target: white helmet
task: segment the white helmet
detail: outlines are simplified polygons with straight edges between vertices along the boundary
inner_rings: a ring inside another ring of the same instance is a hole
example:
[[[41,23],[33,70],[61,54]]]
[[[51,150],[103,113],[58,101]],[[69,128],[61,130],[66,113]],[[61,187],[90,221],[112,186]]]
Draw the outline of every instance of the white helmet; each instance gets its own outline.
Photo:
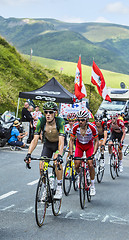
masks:
[[[89,118],[89,114],[88,110],[82,110],[84,111],[79,111],[77,114],[77,118],[83,118],[87,120]]]

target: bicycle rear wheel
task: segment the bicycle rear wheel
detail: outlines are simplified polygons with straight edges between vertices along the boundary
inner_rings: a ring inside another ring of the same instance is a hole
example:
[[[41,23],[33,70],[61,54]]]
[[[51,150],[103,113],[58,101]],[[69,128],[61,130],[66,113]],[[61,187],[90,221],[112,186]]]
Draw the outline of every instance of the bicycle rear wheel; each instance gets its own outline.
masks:
[[[100,160],[99,158],[98,163],[97,169],[98,167],[97,172],[97,179],[98,183],[102,183],[101,182],[103,178],[104,172],[104,166],[101,166],[101,158]]]
[[[72,176],[71,171],[72,173],[71,168],[70,161],[67,161],[64,169],[63,182],[63,189],[66,196],[68,196],[69,193],[71,189],[72,180]]]
[[[43,177],[40,177],[37,187],[35,202],[35,216],[37,225],[40,227],[43,225],[45,217],[47,204],[47,194],[48,192],[47,179],[45,179],[45,185],[43,182]]]
[[[80,177],[80,184],[79,188],[80,200],[80,204],[82,209],[84,209],[85,205],[85,181],[84,168],[81,168]]]
[[[124,156],[128,156],[126,155],[129,154],[129,145],[128,145],[125,150],[124,152]]]
[[[116,163],[115,154],[113,153],[111,154],[110,163],[110,170],[111,176],[114,180],[116,177]]]

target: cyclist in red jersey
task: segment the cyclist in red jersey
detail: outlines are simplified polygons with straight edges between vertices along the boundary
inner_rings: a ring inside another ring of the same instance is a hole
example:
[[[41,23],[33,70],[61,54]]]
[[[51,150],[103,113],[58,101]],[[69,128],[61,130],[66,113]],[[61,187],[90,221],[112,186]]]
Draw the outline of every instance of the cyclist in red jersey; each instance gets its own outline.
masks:
[[[96,193],[94,184],[95,172],[93,164],[93,159],[94,155],[97,151],[99,143],[98,138],[98,132],[96,127],[95,124],[88,122],[89,117],[89,113],[86,109],[86,111],[79,111],[77,114],[78,125],[77,123],[73,128],[73,133],[71,134],[69,148],[70,146],[70,153],[72,158],[73,152],[73,146],[75,137],[76,135],[77,141],[76,139],[75,157],[82,157],[83,155],[84,150],[87,158],[89,158],[88,163],[90,171],[91,182],[90,195],[95,195]],[[77,172],[79,172],[80,162],[80,160],[76,160],[75,163],[75,167]]]
[[[111,117],[111,121],[110,119],[107,123],[107,128],[110,129],[111,133],[111,135],[108,143],[109,145],[108,144],[109,154],[109,161],[110,163],[111,149],[111,145],[115,139],[118,139],[119,144],[120,142],[119,153],[120,166],[119,168],[120,172],[123,172],[122,157],[122,146],[125,136],[126,132],[125,134],[125,129],[124,122],[120,119],[119,119],[117,114],[113,114]]]

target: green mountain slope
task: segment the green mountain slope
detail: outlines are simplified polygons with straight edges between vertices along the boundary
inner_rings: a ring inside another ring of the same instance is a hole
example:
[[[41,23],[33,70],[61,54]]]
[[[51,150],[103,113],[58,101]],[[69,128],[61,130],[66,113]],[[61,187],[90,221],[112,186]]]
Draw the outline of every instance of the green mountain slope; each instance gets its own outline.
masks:
[[[126,72],[124,73],[129,74],[129,63],[125,62],[123,58],[117,54],[117,51],[113,52],[111,48],[111,50],[106,49],[106,47],[101,47],[94,44],[88,40],[78,33],[66,31],[62,31],[58,32],[54,31],[55,32],[48,32],[41,35],[30,40],[20,47],[20,49],[23,53],[27,54],[31,53],[30,52],[31,47],[33,50],[33,55],[38,56],[59,60],[74,62],[78,62],[78,57],[81,53],[82,59],[82,63],[91,66],[94,58],[97,64],[98,63],[101,68],[114,71],[115,73],[117,70],[121,73]],[[121,64],[121,67],[117,67],[120,66]],[[123,64],[120,63],[123,62]]]
[[[19,92],[26,91],[30,91],[38,88],[42,86],[49,80],[54,76],[68,91],[73,92],[74,90],[74,77],[65,75],[58,72],[54,70],[47,69],[40,65],[35,63],[33,63],[27,60],[18,53],[14,47],[7,43],[4,39],[0,37],[0,114],[7,110],[13,111],[16,113],[17,104]],[[94,114],[99,106],[102,100],[98,94],[93,86],[91,87],[92,91],[90,96],[90,87],[87,83],[86,90],[87,88],[88,97],[90,100],[90,106]],[[19,113],[24,105],[24,99],[20,99]],[[96,104],[93,103],[96,102]]]
[[[77,62],[80,53],[82,57],[82,63],[91,66],[93,58],[97,64],[100,68],[120,73],[129,74],[129,60],[128,53],[129,31],[129,27],[115,24],[97,23],[67,23],[53,19],[24,19],[10,18],[6,19],[0,16],[0,34],[4,37],[22,53],[26,54],[30,54],[30,49],[33,48],[33,55],[64,61]]]

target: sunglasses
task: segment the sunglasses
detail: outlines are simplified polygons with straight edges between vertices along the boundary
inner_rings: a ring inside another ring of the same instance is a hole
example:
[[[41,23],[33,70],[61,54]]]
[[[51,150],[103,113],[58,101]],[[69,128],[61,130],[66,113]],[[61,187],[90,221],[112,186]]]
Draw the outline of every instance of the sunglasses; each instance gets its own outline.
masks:
[[[68,122],[74,122],[74,120],[68,120]]]
[[[44,111],[45,114],[53,114],[55,112],[53,111]]]
[[[82,121],[83,122],[87,120],[83,119],[78,119],[78,122]]]

